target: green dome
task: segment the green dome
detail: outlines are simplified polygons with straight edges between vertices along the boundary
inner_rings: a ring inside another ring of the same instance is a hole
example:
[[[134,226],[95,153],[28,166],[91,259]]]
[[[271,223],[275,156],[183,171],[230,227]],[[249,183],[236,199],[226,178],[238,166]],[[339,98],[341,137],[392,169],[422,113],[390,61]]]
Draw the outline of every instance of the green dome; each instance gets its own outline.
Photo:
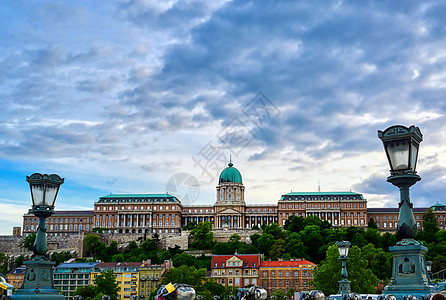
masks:
[[[228,165],[228,167],[223,170],[220,175],[219,179],[219,183],[226,182],[241,183],[242,185],[242,177],[239,171],[234,167],[233,166],[232,162],[231,161]]]

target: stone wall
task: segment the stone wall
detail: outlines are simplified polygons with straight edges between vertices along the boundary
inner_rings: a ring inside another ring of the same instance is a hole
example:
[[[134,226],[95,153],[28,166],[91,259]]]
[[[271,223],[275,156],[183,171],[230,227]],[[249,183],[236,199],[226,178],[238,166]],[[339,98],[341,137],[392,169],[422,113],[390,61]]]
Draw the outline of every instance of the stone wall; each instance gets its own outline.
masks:
[[[80,235],[58,236],[48,236],[47,239],[49,251],[50,253],[54,252],[69,251],[75,256],[83,257],[85,245],[85,236],[82,232]],[[101,240],[108,245],[113,241],[118,242],[118,249],[123,249],[127,248],[130,241],[142,242],[146,238],[153,238],[153,235],[149,234],[133,234],[93,233],[96,235],[100,236]],[[23,248],[24,237],[18,237],[10,235],[12,236],[0,236],[0,251],[8,255],[12,255],[16,256],[21,255],[26,255],[30,256],[33,253]],[[189,231],[184,231],[180,234],[163,235],[159,237],[161,242],[159,246],[163,249],[178,246],[182,249],[187,249],[189,244]],[[260,233],[260,231],[246,230],[237,231],[221,230],[214,230],[214,239],[218,242],[227,242],[232,234],[236,233],[241,237],[241,241],[249,243],[251,242],[249,236],[255,233]]]

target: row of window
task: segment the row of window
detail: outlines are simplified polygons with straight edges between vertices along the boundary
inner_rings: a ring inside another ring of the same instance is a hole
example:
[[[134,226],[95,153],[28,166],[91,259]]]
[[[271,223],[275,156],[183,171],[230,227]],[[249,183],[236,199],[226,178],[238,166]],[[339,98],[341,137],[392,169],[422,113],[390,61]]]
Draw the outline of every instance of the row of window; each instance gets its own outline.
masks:
[[[359,200],[363,199],[361,195],[357,195],[353,196],[282,196],[282,200]]]
[[[100,201],[98,202],[109,203],[117,203],[124,202],[122,203],[141,202],[169,202],[173,201],[174,202],[178,201],[177,199],[172,197],[173,198],[116,198],[108,199],[100,198]]]
[[[287,280],[273,280],[269,283],[271,283],[271,287],[276,287],[276,286],[280,287],[284,286],[289,287],[292,282],[294,281]],[[264,280],[263,283],[263,287],[267,288],[269,285],[268,286],[268,281]],[[307,286],[308,282],[305,280],[302,281],[302,286]],[[296,280],[294,282],[294,286],[299,286],[299,282],[300,281]]]
[[[308,208],[319,208],[318,204],[309,204],[295,204],[294,207],[295,209],[299,209],[299,208],[303,209]],[[352,208],[350,207],[357,208],[357,204],[355,203],[353,204],[346,204],[346,208]],[[283,204],[281,205],[282,209],[286,209],[287,208],[285,204]],[[291,209],[293,208],[293,204],[288,204],[288,208]],[[359,206],[360,208],[364,208],[364,204],[362,202]],[[332,208],[331,204],[327,204],[326,207],[327,208]],[[320,204],[320,208],[325,208],[325,206],[324,204]],[[333,208],[337,208],[338,206],[338,204],[333,204]],[[340,204],[339,206],[340,208],[344,208],[344,204]]]
[[[112,222],[110,221],[107,223],[108,222],[104,221],[103,220],[101,224],[99,221],[96,221],[96,227],[102,226],[103,227],[107,227],[105,226],[112,227]],[[164,226],[168,226],[167,227],[171,226],[175,226],[176,223],[175,220],[170,221],[166,220],[164,223]],[[128,226],[128,227],[132,226],[131,222],[129,220],[126,224],[123,220],[119,224],[121,227]],[[163,225],[163,221],[161,219],[159,222],[155,221],[153,221],[153,225],[154,227],[158,225],[158,226],[162,227]],[[113,226],[117,227],[119,222],[115,222],[114,221]],[[135,220],[133,223],[133,226],[138,226],[138,224]],[[140,222],[140,226],[144,226],[143,222]],[[150,223],[148,222],[147,221],[146,226],[150,226]]]
[[[65,223],[73,223],[73,220],[75,224],[76,223],[78,222],[78,218],[69,218],[71,219],[65,218],[49,218],[48,221],[48,223],[64,223],[64,219],[65,221]],[[26,223],[32,223],[30,224],[37,223],[38,223],[38,219],[30,218],[31,219],[26,219]],[[92,219],[91,218],[87,218],[86,217],[85,222],[90,223],[91,223]],[[84,220],[84,219],[80,218],[79,221],[81,224]]]
[[[152,208],[148,206],[127,206],[127,208],[124,206],[118,207],[120,206],[95,206],[95,210],[99,211],[103,210],[104,211],[110,210],[108,211],[121,210],[149,210],[149,212]],[[167,206],[153,206],[153,210],[178,210],[176,209],[180,207],[175,205],[170,206],[166,205]]]
[[[230,278],[226,281],[227,280],[225,279],[220,279],[220,283],[223,285],[227,284],[225,283],[227,282],[229,285],[233,285],[234,284],[237,286],[241,285],[240,284],[240,278]],[[255,278],[245,278],[244,281],[244,285],[246,286],[252,284],[252,285],[256,285],[257,283],[257,279]]]
[[[83,230],[84,227],[87,231],[90,230],[90,226],[91,225],[87,224],[84,226],[82,225],[84,224],[64,224],[66,225],[60,224],[60,227],[57,223],[56,225],[51,224],[50,226],[46,225],[47,229],[49,228],[50,231],[57,230],[66,230],[64,231],[71,230],[69,231],[73,230],[77,231],[78,230]],[[38,226],[37,224],[34,228],[34,225],[29,226],[28,224],[26,227],[26,231],[32,230],[30,231],[32,231],[38,228]]]
[[[222,264],[221,262],[221,268],[225,268],[225,264],[227,267],[234,266],[239,266],[241,267],[243,263],[241,262],[228,262],[227,264],[223,262]],[[249,267],[249,263],[245,262],[244,264],[244,268],[248,268]],[[254,261],[251,266],[252,268],[256,268],[256,264]],[[214,268],[218,268],[218,263],[214,263]]]

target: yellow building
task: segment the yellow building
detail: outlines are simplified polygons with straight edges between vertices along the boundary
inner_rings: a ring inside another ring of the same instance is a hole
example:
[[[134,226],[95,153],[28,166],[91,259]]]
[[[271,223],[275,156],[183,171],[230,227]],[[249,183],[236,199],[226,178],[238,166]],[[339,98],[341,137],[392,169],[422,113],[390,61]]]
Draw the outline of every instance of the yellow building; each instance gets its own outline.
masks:
[[[20,266],[22,267],[17,267],[14,271],[8,274],[7,275],[7,282],[14,286],[14,288],[18,289],[19,288],[22,286],[24,279],[26,268],[25,266]]]
[[[118,299],[122,300],[131,298],[140,294],[139,291],[139,270],[142,264],[139,262],[123,262],[121,263],[101,263],[95,266],[91,274],[91,284],[94,284],[95,279],[99,275],[101,271],[106,271],[112,269],[116,276],[117,285],[121,288],[118,292]]]
[[[170,260],[166,260],[163,264],[159,265],[157,264],[153,265],[149,262],[143,262],[139,270],[139,294],[141,299],[149,298],[150,293],[158,289],[162,278],[165,272],[171,267],[172,263]]]

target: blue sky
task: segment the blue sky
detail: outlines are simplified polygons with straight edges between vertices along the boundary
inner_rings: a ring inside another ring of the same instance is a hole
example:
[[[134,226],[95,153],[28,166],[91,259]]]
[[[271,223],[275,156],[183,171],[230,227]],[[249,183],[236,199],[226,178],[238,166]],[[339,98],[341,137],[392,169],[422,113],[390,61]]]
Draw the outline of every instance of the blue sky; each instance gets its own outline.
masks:
[[[388,167],[377,132],[395,124],[419,126],[424,135],[418,167],[422,180],[412,188],[412,200],[416,206],[429,206],[437,202],[444,203],[446,158],[446,100],[446,4],[442,1],[225,1],[16,1],[5,3],[0,11],[0,203],[2,228],[0,234],[10,234],[13,226],[22,224],[22,216],[30,206],[30,193],[24,177],[35,172],[57,173],[66,179],[55,205],[57,209],[91,209],[98,197],[111,193],[166,193],[168,180],[180,172],[196,177],[200,191],[195,203],[214,204],[218,172],[223,169],[231,154],[235,166],[241,171],[246,189],[246,203],[276,203],[280,196],[290,191],[317,191],[319,181],[322,191],[354,191],[364,194],[370,207],[393,207],[397,205],[398,191],[386,182]]]

